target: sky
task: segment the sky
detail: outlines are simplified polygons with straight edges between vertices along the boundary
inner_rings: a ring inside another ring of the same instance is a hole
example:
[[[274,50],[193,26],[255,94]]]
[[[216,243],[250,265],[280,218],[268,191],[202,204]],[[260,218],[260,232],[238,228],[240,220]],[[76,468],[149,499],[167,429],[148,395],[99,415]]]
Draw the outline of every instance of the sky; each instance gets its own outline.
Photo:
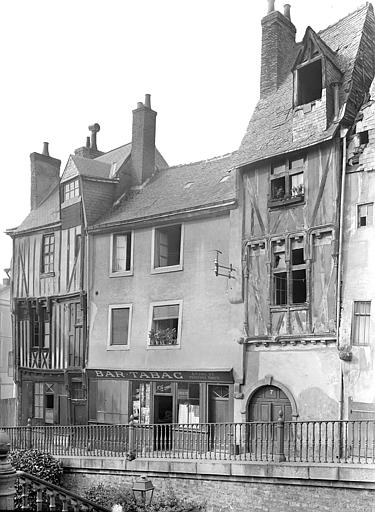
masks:
[[[89,125],[98,122],[101,127],[98,137],[98,148],[104,152],[131,141],[132,111],[148,92],[151,96],[151,107],[158,112],[156,142],[158,148],[170,165],[191,162],[225,154],[238,148],[259,96],[261,20],[267,11],[267,0],[50,0],[12,0],[0,3],[0,45],[2,49],[2,61],[0,93],[0,145],[2,152],[0,175],[0,283],[5,274],[1,271],[10,265],[12,246],[10,237],[4,234],[5,230],[18,226],[30,211],[30,152],[42,152],[44,140],[50,143],[50,155],[62,160],[62,171],[70,154],[85,143]],[[292,20],[297,29],[297,40],[301,40],[308,24],[317,32],[363,5],[361,0],[290,0]],[[284,1],[276,0],[276,9],[283,12]]]

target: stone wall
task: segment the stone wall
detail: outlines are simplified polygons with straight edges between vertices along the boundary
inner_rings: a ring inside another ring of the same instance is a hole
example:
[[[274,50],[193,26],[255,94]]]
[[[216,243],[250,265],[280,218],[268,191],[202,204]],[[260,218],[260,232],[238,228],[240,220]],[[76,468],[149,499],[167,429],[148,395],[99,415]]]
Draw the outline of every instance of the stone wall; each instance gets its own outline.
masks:
[[[309,466],[301,464],[247,464],[183,461],[157,461],[137,460],[129,463],[119,459],[73,459],[64,457],[65,474],[64,483],[70,489],[82,495],[90,486],[99,484],[130,487],[137,476],[146,473],[151,478],[157,493],[172,489],[177,496],[207,503],[207,512],[235,512],[265,511],[269,512],[318,511],[340,512],[344,511],[367,512],[375,512],[375,467],[360,468],[347,465],[341,468],[336,465],[321,465]]]

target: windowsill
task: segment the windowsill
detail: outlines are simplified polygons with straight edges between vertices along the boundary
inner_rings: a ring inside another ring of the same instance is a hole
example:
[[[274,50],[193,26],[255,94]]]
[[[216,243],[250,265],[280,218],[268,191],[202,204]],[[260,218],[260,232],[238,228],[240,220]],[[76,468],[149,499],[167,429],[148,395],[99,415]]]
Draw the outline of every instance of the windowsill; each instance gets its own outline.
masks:
[[[55,276],[55,272],[51,272],[47,273],[40,273],[40,278],[42,279],[46,278],[53,277]]]
[[[275,305],[271,305],[270,307],[271,311],[278,311],[297,310],[305,310],[309,307],[308,303],[301,303],[299,304],[293,304]]]
[[[81,202],[81,196],[77,196],[72,198],[71,198],[61,203],[61,208],[64,208],[70,206],[79,202]]]
[[[153,267],[151,270],[151,274],[156,274],[181,271],[183,270],[183,265],[181,264],[177,265],[162,267]]]
[[[112,346],[107,346],[107,351],[126,351],[130,350],[130,347],[127,345],[110,345]]]
[[[269,199],[268,202],[268,208],[272,209],[277,208],[284,207],[296,204],[303,203],[305,198],[303,194],[299,196],[290,197],[279,199]]]
[[[134,274],[133,270],[128,270],[130,271],[123,271],[115,272],[111,272],[109,275],[110,278],[123,277],[133,276]]]
[[[148,344],[147,346],[147,350],[153,350],[151,349],[162,350],[173,350],[180,349],[180,344],[170,345],[152,345]]]

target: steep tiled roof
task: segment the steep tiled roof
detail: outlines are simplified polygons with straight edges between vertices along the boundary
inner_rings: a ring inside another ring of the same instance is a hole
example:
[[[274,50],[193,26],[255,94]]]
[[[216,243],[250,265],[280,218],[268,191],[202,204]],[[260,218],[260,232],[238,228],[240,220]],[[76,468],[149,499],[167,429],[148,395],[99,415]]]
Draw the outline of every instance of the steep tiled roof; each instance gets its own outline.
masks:
[[[235,176],[227,170],[232,167],[233,153],[216,158],[169,168],[156,172],[149,182],[139,189],[132,189],[122,198],[115,205],[110,214],[97,221],[97,227],[120,222],[128,222],[159,215],[223,203],[235,199]]]
[[[36,209],[32,210],[20,225],[15,230],[9,230],[14,233],[18,233],[44,226],[54,224],[60,221],[59,196],[59,186],[52,188],[46,197]]]
[[[112,165],[111,173],[111,177],[115,175],[116,173],[126,161],[130,157],[132,145],[131,141],[130,143],[124,145],[112,150],[97,158],[95,160]],[[168,166],[168,165],[156,147],[155,150],[155,165],[157,169],[163,168]]]
[[[313,134],[309,133],[306,138],[299,138],[297,142],[293,140],[293,75],[291,71],[277,91],[261,99],[255,109],[235,159],[235,165],[240,166],[275,156],[279,154],[294,151],[332,138],[337,128],[336,124],[331,124],[327,129]],[[342,111],[342,116],[349,116],[348,120],[355,115],[353,102],[358,101],[357,95],[366,87],[366,84],[358,83],[360,75],[355,68],[359,50],[364,50],[365,41],[364,34],[365,26],[368,33],[368,40],[371,40],[373,29],[373,9],[369,3],[317,34],[321,39],[336,55],[336,64],[343,73],[343,80],[340,103],[346,107]],[[370,55],[368,59],[368,65],[369,69],[365,69],[367,87],[372,81],[371,73],[373,64]],[[295,48],[295,54],[291,56],[291,63],[295,62],[302,45],[300,42]]]
[[[90,159],[86,158],[76,155],[70,155],[68,162],[61,178],[62,183],[72,178],[72,177],[80,175],[81,176],[102,179],[109,179],[111,176],[112,164],[103,162],[96,159]]]

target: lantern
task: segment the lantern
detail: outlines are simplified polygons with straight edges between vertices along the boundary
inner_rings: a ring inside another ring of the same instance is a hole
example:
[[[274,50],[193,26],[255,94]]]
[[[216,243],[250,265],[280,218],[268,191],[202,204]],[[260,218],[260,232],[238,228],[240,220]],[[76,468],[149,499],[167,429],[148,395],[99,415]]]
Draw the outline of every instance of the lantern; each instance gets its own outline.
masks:
[[[146,477],[148,476],[142,476],[137,478],[134,483],[132,489],[134,497],[137,503],[145,505],[150,505],[152,500],[153,495],[154,487],[151,480]]]

